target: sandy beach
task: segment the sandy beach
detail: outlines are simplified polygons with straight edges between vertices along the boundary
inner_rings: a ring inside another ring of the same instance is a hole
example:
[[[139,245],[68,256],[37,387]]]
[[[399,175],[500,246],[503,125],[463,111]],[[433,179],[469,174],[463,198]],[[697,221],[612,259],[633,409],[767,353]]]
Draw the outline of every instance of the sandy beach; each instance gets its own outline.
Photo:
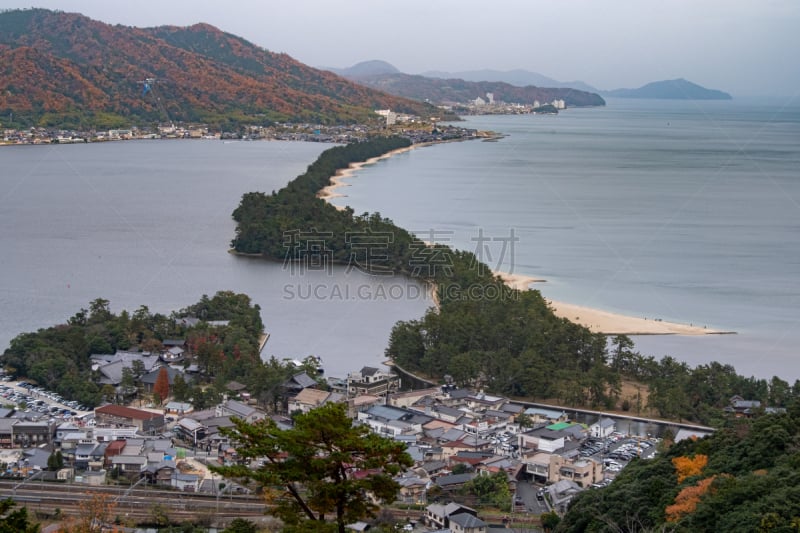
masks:
[[[582,325],[596,333],[635,335],[700,335],[734,333],[710,329],[705,327],[664,321],[659,319],[652,319],[629,316],[610,312],[598,309],[546,299],[555,315]],[[511,274],[503,272],[494,273],[510,287],[519,290],[529,290],[531,284],[547,280],[519,274]]]
[[[594,333],[636,335],[700,335],[734,333],[709,329],[705,327],[664,321],[656,318],[634,317],[582,306],[546,299],[556,316],[584,325]],[[351,185],[343,180],[353,176],[355,172],[366,166],[400,153],[404,153],[424,144],[420,144],[401,148],[363,162],[351,163],[347,169],[342,169],[329,179],[331,183],[318,192],[318,198],[328,201],[334,198],[347,196],[336,191],[342,187]],[[530,290],[532,284],[546,282],[546,280],[532,276],[495,271],[496,275],[511,288],[523,291]],[[435,287],[431,287],[429,295],[438,309],[438,303]],[[341,210],[345,208],[339,206],[335,206]]]
[[[359,170],[365,166],[367,166],[401,153],[407,152],[417,147],[427,145],[423,144],[412,145],[394,150],[362,162],[351,163],[348,168],[337,171],[335,175],[330,178],[330,184],[323,188],[317,193],[317,197],[329,202],[332,198],[346,197],[347,195],[337,192],[338,188],[349,186],[344,180],[353,176]],[[343,210],[344,206],[335,206],[338,210]]]

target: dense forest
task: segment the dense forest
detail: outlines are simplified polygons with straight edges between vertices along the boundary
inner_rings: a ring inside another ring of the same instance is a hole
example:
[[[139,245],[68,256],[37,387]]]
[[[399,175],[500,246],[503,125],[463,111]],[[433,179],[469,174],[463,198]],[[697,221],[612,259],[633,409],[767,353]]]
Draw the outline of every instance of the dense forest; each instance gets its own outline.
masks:
[[[402,139],[380,138],[373,141],[328,149],[300,176],[276,193],[246,193],[233,215],[238,224],[233,244],[237,251],[261,255],[276,260],[307,261],[322,248],[333,262],[351,264],[355,255],[369,253],[369,248],[352,237],[363,236],[378,252],[370,254],[371,273],[405,274],[436,285],[439,307],[430,309],[421,319],[396,323],[391,334],[386,354],[402,367],[438,379],[450,378],[458,385],[482,386],[498,394],[536,400],[554,400],[567,405],[626,410],[634,414],[714,424],[724,423],[731,396],[737,395],[781,408],[800,396],[800,379],[791,384],[778,377],[767,380],[739,376],[732,366],[714,362],[693,368],[669,356],[659,360],[638,353],[629,337],[617,336],[610,339],[554,315],[538,290],[521,292],[508,289],[473,253],[453,250],[442,245],[430,246],[377,213],[357,215],[350,208],[339,211],[316,196],[338,169],[408,144]],[[622,381],[631,382],[648,394],[622,395]]]
[[[689,532],[738,531],[761,532],[797,531],[800,526],[800,403],[795,401],[785,414],[764,415],[753,419],[742,418],[730,420],[711,436],[698,440],[687,439],[671,446],[652,459],[636,459],[621,472],[613,483],[606,488],[585,491],[577,495],[557,531],[684,531]]]
[[[350,82],[330,72],[313,69],[284,54],[274,53],[206,24],[183,27],[138,28],[104,24],[78,14],[36,9],[0,11],[0,119],[4,127],[55,126],[77,129],[127,127],[161,121],[202,122],[222,127],[243,124],[265,124],[275,121],[334,123],[367,122],[376,118],[372,110],[386,108],[423,116],[439,112],[430,105],[393,96]],[[156,79],[150,92],[144,90],[143,79]]]
[[[109,300],[95,299],[87,309],[81,309],[64,324],[20,334],[12,340],[8,349],[0,357],[1,365],[16,378],[30,380],[69,399],[73,399],[90,406],[100,403],[105,393],[93,378],[90,355],[95,354],[112,354],[119,350],[126,350],[159,353],[165,339],[184,339],[192,356],[185,364],[194,363],[200,367],[199,380],[193,384],[194,389],[178,390],[176,396],[194,397],[196,408],[211,391],[205,390],[210,384],[221,392],[228,381],[235,380],[246,384],[255,397],[266,403],[274,401],[280,391],[280,386],[296,368],[272,359],[262,363],[259,351],[259,338],[263,331],[259,307],[252,304],[248,296],[231,292],[220,292],[211,297],[203,296],[197,303],[168,315],[153,313],[144,305],[132,313],[124,310],[117,314],[111,313]],[[187,326],[182,317],[199,318],[198,324]]]

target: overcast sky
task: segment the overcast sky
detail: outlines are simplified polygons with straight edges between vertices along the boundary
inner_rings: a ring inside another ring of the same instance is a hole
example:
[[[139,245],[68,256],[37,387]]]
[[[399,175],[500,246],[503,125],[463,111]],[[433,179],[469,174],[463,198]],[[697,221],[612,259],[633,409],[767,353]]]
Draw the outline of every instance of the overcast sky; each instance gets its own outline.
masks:
[[[0,0],[0,8],[36,6],[81,13],[104,22],[135,26],[186,25],[204,21],[273,51],[284,52],[311,66],[345,67],[368,59],[383,59],[407,74],[429,70],[526,69],[563,81],[581,80],[601,89],[640,86],[651,81],[682,77],[711,88],[727,91],[737,96],[758,95],[797,95],[800,85],[797,54],[800,50],[800,2],[796,0],[679,0],[661,1],[623,0],[518,1],[506,0],[295,0],[291,1],[247,0],[130,0]]]

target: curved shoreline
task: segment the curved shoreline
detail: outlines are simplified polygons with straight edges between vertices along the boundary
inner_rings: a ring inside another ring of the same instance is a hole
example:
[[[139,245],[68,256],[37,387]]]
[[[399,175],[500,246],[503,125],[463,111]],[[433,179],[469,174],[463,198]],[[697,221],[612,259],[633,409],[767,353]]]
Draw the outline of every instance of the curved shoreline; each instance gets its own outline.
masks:
[[[594,333],[602,333],[608,335],[681,335],[690,336],[719,334],[735,334],[735,332],[709,329],[705,326],[698,326],[642,317],[636,317],[545,298],[555,315],[584,326]],[[501,272],[494,273],[511,288],[523,291],[531,289],[530,284],[546,282],[546,280],[525,275]]]
[[[693,336],[718,334],[734,334],[737,332],[709,329],[705,326],[664,321],[660,319],[650,319],[610,312],[604,310],[544,298],[555,315],[588,328],[591,332],[609,335],[674,335]],[[332,199],[347,196],[337,192],[339,188],[352,185],[343,181],[353,175],[364,167],[419,147],[439,143],[421,143],[394,150],[362,162],[352,163],[345,169],[338,170],[330,179],[330,183],[317,193],[317,197],[330,203],[339,210],[344,210],[345,206],[337,206],[331,203]],[[522,291],[531,290],[530,284],[545,282],[547,280],[532,276],[495,271],[494,274],[511,288]],[[435,286],[431,286],[429,295],[435,307],[439,307]]]
[[[431,143],[426,143],[417,145],[413,144],[407,147],[396,149],[376,157],[371,158],[361,162],[352,163],[345,169],[339,169],[334,175],[330,177],[330,183],[317,193],[317,197],[326,201],[332,205],[338,210],[344,210],[345,206],[338,206],[331,203],[331,199],[348,196],[335,191],[342,187],[350,187],[349,183],[344,182],[345,179],[352,177],[359,170],[366,166],[370,165],[398,154],[407,152],[419,146],[425,146]]]

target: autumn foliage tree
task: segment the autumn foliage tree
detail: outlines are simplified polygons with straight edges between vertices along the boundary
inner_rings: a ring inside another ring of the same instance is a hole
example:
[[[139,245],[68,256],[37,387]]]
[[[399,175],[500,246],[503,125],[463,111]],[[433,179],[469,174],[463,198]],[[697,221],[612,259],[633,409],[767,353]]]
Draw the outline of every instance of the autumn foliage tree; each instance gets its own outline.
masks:
[[[169,396],[170,388],[168,371],[166,367],[162,367],[159,371],[157,378],[155,382],[153,392],[161,404]]]
[[[676,496],[673,504],[666,507],[665,512],[667,522],[678,522],[682,517],[695,511],[703,495],[707,493],[716,476],[712,476],[698,482],[697,484],[685,487]]]
[[[672,462],[675,467],[678,478],[678,483],[682,483],[687,478],[694,476],[699,475],[708,463],[708,457],[703,454],[697,454],[693,457],[680,456],[672,459]]]

